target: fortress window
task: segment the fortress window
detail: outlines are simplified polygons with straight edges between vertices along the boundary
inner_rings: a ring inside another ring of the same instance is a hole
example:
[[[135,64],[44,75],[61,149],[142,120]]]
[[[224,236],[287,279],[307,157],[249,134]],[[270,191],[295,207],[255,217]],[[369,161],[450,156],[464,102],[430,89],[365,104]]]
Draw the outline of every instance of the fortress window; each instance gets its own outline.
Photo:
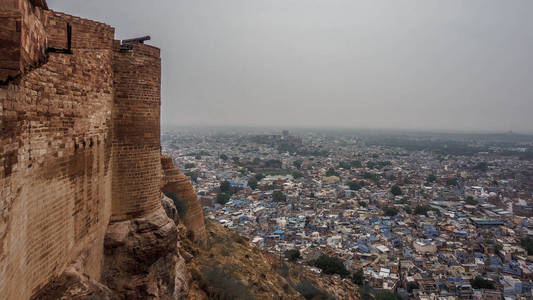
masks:
[[[68,23],[66,24],[67,40],[67,48],[61,49],[49,47],[47,50],[49,52],[55,53],[72,54],[71,46],[72,30],[70,23]]]

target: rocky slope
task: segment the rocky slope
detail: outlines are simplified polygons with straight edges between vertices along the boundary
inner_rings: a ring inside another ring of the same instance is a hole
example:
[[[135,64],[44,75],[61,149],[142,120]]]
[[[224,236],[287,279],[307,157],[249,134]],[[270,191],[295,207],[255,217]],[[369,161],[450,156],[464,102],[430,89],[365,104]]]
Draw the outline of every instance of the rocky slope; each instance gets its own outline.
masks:
[[[356,286],[347,280],[342,280],[336,277],[318,274],[311,271],[305,266],[284,261],[280,263],[279,257],[263,252],[244,238],[212,221],[206,221],[207,238],[206,247],[197,247],[183,236],[180,251],[188,260],[187,266],[190,271],[191,281],[188,298],[193,299],[358,299],[359,294]]]

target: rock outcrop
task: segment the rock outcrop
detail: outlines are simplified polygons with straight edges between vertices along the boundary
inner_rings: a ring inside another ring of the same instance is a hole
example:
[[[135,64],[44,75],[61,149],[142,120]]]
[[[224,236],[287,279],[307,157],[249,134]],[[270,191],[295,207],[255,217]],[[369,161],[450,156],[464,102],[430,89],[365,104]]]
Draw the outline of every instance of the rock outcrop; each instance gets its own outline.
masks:
[[[141,218],[112,223],[108,228],[104,242],[104,266],[102,282],[119,295],[121,299],[177,299],[179,295],[183,293],[186,288],[186,284],[179,275],[185,271],[179,269],[183,267],[183,259],[179,256],[178,247],[178,232],[174,221],[169,218],[162,208],[155,212]]]
[[[167,156],[161,156],[161,163],[164,175],[163,176],[163,185],[161,190],[165,195],[173,200],[176,206],[181,219],[180,220],[192,234],[194,240],[202,244],[205,243],[206,237],[205,227],[203,213],[195,191],[189,178],[179,171],[179,169],[175,167],[171,158]]]
[[[66,268],[66,269],[61,275],[50,282],[36,294],[31,299],[40,300],[75,299],[85,299],[104,300],[117,299],[118,295],[107,287],[91,278],[85,273],[84,266],[86,263],[87,253],[83,253],[79,258]]]

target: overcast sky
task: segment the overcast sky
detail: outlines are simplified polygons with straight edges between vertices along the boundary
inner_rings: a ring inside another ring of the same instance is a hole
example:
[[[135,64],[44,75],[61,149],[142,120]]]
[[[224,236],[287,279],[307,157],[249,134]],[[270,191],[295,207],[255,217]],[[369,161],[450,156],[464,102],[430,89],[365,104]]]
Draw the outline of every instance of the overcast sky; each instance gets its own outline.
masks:
[[[202,126],[222,125],[324,127],[516,131],[533,132],[533,1],[527,0],[222,0],[213,1],[194,0],[47,0],[51,9],[105,22],[115,27],[118,40],[149,34],[153,38],[149,43],[162,49],[163,70],[162,89],[162,123],[167,124]]]

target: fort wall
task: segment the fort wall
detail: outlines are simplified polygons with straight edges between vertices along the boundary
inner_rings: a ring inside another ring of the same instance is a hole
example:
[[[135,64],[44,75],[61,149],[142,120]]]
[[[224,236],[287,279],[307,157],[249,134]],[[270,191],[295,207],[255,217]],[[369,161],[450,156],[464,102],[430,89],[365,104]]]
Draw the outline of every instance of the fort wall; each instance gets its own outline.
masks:
[[[19,68],[16,80],[0,87],[0,114],[1,118],[0,159],[0,293],[4,299],[27,299],[37,290],[64,270],[65,266],[83,251],[88,253],[88,274],[94,278],[99,278],[102,257],[103,239],[111,213],[111,148],[113,91],[112,48],[113,28],[99,23],[72,17],[33,7],[35,22],[28,18],[28,24],[29,32],[45,32],[50,44],[65,47],[56,42],[67,36],[65,20],[71,23],[73,37],[72,54],[47,53],[47,62],[36,68]],[[41,39],[29,35],[30,39],[20,41],[21,53],[19,57],[21,65],[26,65],[29,60],[43,60],[30,54],[41,51]],[[25,0],[20,13],[25,11],[24,5],[32,6]],[[30,44],[37,41],[38,46]]]
[[[160,135],[160,99],[161,65],[159,49],[142,43],[121,44],[114,39],[114,29],[105,24],[48,10],[44,0],[0,0],[0,299],[27,299],[58,292],[53,280],[64,282],[63,272],[74,264],[84,280],[103,281],[120,294],[131,288],[141,296],[152,291],[156,285],[160,295],[176,295],[180,289],[175,286],[175,266],[179,258],[176,247],[177,230],[173,221],[166,216],[161,204],[161,188],[171,189],[186,199],[191,214],[185,221],[198,236],[205,236],[203,216],[190,181],[176,169],[166,171],[166,178],[161,166]],[[138,241],[145,241],[144,249],[139,249]],[[141,259],[142,265],[131,267]],[[159,285],[162,280],[168,287]]]

